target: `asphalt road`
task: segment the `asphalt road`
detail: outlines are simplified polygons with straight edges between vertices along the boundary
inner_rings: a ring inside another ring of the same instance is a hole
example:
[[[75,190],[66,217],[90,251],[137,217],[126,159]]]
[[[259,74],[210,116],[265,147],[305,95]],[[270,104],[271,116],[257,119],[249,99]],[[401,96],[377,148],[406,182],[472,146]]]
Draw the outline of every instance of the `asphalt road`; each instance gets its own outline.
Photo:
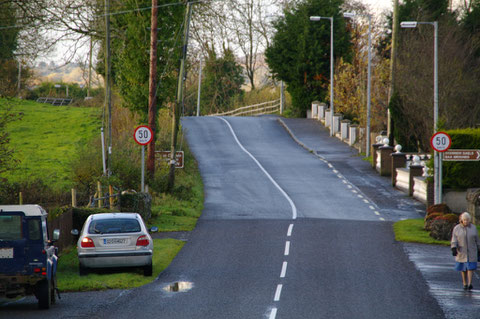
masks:
[[[173,262],[153,283],[137,289],[64,295],[62,300],[47,312],[39,312],[31,299],[0,307],[0,318],[296,318],[445,318],[445,304],[439,302],[424,274],[411,259],[415,253],[394,240],[392,226],[394,221],[404,218],[417,218],[423,206],[391,188],[389,180],[372,173],[372,169],[350,148],[336,139],[328,137],[328,131],[310,122],[291,120],[285,122],[302,141],[314,148],[311,153],[299,146],[274,117],[248,118],[228,118],[202,117],[182,119],[189,144],[198,161],[205,187],[205,208],[196,228],[188,237],[188,242]]]

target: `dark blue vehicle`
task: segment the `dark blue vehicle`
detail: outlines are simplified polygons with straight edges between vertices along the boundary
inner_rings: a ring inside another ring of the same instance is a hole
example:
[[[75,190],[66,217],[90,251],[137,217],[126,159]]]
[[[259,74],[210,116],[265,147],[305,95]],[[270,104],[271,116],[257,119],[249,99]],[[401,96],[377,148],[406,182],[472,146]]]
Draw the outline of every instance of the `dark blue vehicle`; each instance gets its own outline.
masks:
[[[15,298],[20,296],[35,295],[38,300],[39,308],[48,309],[55,301],[57,260],[57,248],[52,244],[59,238],[60,230],[54,230],[52,240],[48,239],[47,222],[47,213],[43,208],[37,205],[18,205],[4,206],[0,205],[0,297],[7,298]]]

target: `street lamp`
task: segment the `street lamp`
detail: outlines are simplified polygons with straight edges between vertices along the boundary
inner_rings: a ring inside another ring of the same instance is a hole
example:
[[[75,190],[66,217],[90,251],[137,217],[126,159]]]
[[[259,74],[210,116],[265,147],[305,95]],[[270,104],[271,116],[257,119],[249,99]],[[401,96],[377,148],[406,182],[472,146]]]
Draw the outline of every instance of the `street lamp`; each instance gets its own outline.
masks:
[[[334,101],[333,103],[334,95],[334,53],[333,30],[333,17],[310,16],[310,21],[319,21],[322,19],[326,19],[330,20],[331,26],[331,37],[330,41],[331,46],[330,51],[330,87],[331,85],[330,92],[330,136],[334,136],[335,132],[334,131],[334,125],[333,121],[334,109]]]
[[[429,22],[405,21],[400,23],[401,28],[416,28],[420,24],[424,24],[433,25],[434,29],[434,133],[436,133],[438,129],[438,40],[438,21]],[[442,175],[441,168],[442,170],[441,155],[436,151],[434,151],[434,194],[435,192],[434,200],[434,204],[438,204],[442,202]]]
[[[368,28],[368,64],[367,97],[367,113],[366,134],[366,157],[370,157],[370,120],[371,114],[370,116],[371,110],[371,20],[372,16],[367,14],[358,14],[360,16],[364,16],[368,18],[369,23]],[[357,14],[348,12],[343,14],[345,18],[354,18]]]

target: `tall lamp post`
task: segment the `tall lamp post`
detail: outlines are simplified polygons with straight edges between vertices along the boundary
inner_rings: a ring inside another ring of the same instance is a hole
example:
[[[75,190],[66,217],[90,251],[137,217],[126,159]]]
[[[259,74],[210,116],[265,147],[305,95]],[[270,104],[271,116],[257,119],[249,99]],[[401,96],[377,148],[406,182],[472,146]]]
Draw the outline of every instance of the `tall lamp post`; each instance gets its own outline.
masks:
[[[433,25],[434,29],[434,133],[436,133],[438,129],[438,21],[430,22],[405,21],[400,23],[401,28],[416,28],[420,24],[424,24]],[[441,170],[442,166],[441,154],[434,150],[434,204],[440,204],[442,201],[442,174]]]
[[[370,129],[371,123],[370,125],[371,111],[371,57],[371,22],[372,16],[367,14],[358,14],[360,16],[368,17],[368,60],[367,93],[367,111],[366,134],[366,157],[370,157]],[[354,13],[344,13],[344,18],[354,18],[357,14]]]
[[[331,25],[330,54],[330,87],[331,85],[330,92],[330,136],[334,136],[335,133],[334,128],[333,118],[334,112],[334,101],[333,103],[334,95],[334,53],[333,30],[333,17],[310,16],[310,20],[313,21],[319,21],[323,19],[330,20]]]

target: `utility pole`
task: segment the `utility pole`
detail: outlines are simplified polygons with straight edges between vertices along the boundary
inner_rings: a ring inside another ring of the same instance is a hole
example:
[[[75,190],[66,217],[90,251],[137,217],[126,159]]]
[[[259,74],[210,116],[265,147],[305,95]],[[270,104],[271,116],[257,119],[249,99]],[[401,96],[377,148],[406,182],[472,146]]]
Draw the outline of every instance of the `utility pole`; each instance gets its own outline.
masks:
[[[112,153],[112,113],[111,106],[112,108],[111,93],[111,59],[110,36],[110,0],[105,0],[105,12],[106,34],[106,72],[105,76],[106,96],[106,102],[108,110],[108,142],[107,173],[109,177],[112,173],[111,171]]]
[[[89,59],[89,63],[88,80],[87,93],[87,97],[90,97],[90,93],[92,77],[92,58],[93,44],[93,40],[91,36],[90,38],[90,44]]]
[[[390,107],[395,90],[395,82],[396,62],[398,43],[399,17],[398,18],[399,10],[399,0],[394,0],[393,14],[392,29],[391,57],[390,72],[390,80],[389,99],[387,131],[388,136],[391,146],[394,142],[393,129],[394,131],[394,124],[393,120],[391,116]]]
[[[177,138],[180,116],[180,112],[183,106],[183,90],[186,74],[185,69],[185,65],[187,54],[188,39],[190,22],[192,7],[192,3],[187,1],[187,6],[185,16],[185,26],[183,39],[182,54],[180,62],[180,67],[178,79],[177,94],[177,98],[176,102],[174,106],[172,129],[171,154],[169,165],[170,165],[167,189],[170,193],[173,190],[175,177],[176,150]]]
[[[153,139],[148,145],[148,149],[147,170],[150,178],[154,178],[155,168],[155,143],[156,121],[156,84],[157,62],[157,36],[158,32],[157,28],[158,22],[158,0],[152,0],[151,19],[151,32],[150,55],[150,64],[149,87],[149,95],[148,118],[148,124],[153,133]]]
[[[197,117],[200,116],[200,106],[201,90],[202,72],[202,57],[200,57],[199,65],[198,86],[197,103],[197,111],[196,115]]]

